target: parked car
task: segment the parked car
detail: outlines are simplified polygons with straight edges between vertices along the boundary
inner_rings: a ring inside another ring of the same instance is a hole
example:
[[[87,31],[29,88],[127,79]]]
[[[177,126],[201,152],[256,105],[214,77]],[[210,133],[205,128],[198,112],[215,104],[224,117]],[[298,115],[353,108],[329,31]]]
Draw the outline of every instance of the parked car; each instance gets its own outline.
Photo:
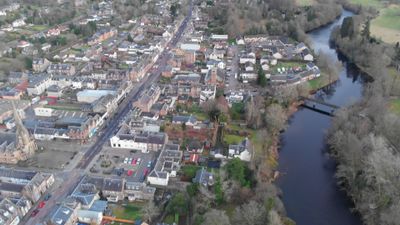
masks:
[[[47,201],[51,198],[51,194],[46,194],[46,196],[44,198],[45,201]]]
[[[45,202],[43,201],[41,201],[38,206],[39,208],[43,208],[45,206]]]
[[[132,170],[128,170],[127,173],[128,176],[132,176],[133,172]]]
[[[40,210],[36,209],[32,211],[31,216],[31,217],[35,217],[39,212],[39,211]]]

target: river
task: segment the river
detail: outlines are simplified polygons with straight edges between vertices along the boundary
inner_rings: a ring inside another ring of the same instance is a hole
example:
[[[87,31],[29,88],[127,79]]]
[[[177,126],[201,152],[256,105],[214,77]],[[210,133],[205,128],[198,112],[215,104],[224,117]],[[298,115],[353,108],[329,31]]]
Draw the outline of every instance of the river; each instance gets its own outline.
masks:
[[[335,172],[335,162],[327,155],[326,133],[331,124],[332,118],[301,107],[289,120],[289,126],[281,136],[281,144],[279,164],[279,169],[281,176],[277,182],[283,193],[282,199],[286,208],[288,216],[295,221],[297,225],[361,225],[362,223],[359,216],[350,212],[351,202],[344,192],[336,185]],[[342,62],[343,66],[339,80],[330,88],[317,92],[316,95],[327,102],[342,106],[349,104],[359,99],[362,95],[363,79],[356,67],[350,64],[333,49],[329,45],[329,36],[334,26],[341,24],[344,18],[353,15],[350,11],[344,11],[342,15],[333,23],[322,28],[309,33],[312,42],[312,46],[316,52],[321,51],[328,55],[333,63]]]

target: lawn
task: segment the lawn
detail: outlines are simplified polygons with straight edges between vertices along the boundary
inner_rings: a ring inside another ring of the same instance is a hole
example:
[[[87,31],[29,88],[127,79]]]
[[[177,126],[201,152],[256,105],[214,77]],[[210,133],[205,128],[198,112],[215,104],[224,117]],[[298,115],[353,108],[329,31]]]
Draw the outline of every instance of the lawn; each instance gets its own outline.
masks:
[[[112,214],[117,217],[115,218],[130,220],[134,220],[141,219],[142,215],[141,214],[141,209],[143,205],[140,203],[129,203],[125,205],[114,205],[110,208],[112,208]]]
[[[371,7],[379,9],[380,8],[384,6],[382,5],[381,1],[377,0],[350,0],[350,3],[354,4],[358,4],[359,5]]]
[[[382,39],[385,42],[390,43],[394,43],[400,40],[400,5],[392,5],[382,10],[380,10],[379,16],[372,20],[371,25],[371,31],[372,35]]]
[[[182,173],[186,176],[185,177],[191,180],[195,177],[197,171],[201,168],[200,166],[190,165],[185,165],[181,167],[181,169]]]
[[[243,142],[244,137],[236,135],[229,134],[225,134],[223,139],[225,140],[223,141],[230,145],[231,144],[237,144],[241,142],[242,140]]]
[[[400,99],[394,99],[392,100],[391,100],[389,104],[390,104],[389,106],[391,111],[399,115],[400,115]]]
[[[315,0],[297,0],[295,1],[297,5],[302,6],[310,6],[314,4],[315,2]]]
[[[42,31],[47,29],[48,27],[44,25],[34,25],[28,28],[31,30],[36,31]]]

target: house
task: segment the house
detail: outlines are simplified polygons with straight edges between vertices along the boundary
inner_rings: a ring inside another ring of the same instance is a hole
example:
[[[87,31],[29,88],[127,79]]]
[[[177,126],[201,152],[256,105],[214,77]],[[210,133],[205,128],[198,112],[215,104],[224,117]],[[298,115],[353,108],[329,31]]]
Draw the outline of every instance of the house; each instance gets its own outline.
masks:
[[[302,55],[303,60],[308,61],[313,61],[314,59],[313,55],[311,53],[307,47],[306,49],[304,49],[301,53],[301,57]]]
[[[200,96],[200,103],[203,103],[209,100],[215,99],[216,95],[216,85],[206,85],[201,87]]]
[[[196,183],[201,185],[205,187],[213,186],[215,182],[214,175],[210,172],[209,172],[203,167],[196,172],[196,176],[193,179],[193,183]]]
[[[32,44],[26,41],[22,41],[24,40],[20,41],[19,40],[17,47],[18,48],[23,49],[28,47],[32,45]]]
[[[48,66],[50,65],[50,61],[49,61],[45,58],[35,58],[34,60],[33,58],[32,65],[33,71],[41,73],[47,70]]]
[[[64,64],[58,63],[60,64],[52,64],[47,68],[47,72],[50,74],[55,75],[61,75],[70,76],[74,75],[76,71],[75,70],[75,66],[74,66],[70,64]]]
[[[11,71],[8,76],[8,82],[12,84],[18,84],[27,80],[28,76],[26,73],[22,72],[17,72]]]
[[[223,60],[225,56],[226,51],[225,50],[215,49],[214,49],[212,53],[207,57],[210,59],[219,61],[217,60]]]
[[[250,53],[241,55],[239,59],[239,63],[241,64],[245,64],[246,62],[250,62],[254,64],[256,64],[256,60],[255,53],[251,52]]]
[[[227,41],[228,39],[228,35],[222,35],[216,34],[212,34],[210,38],[212,39],[210,40],[217,41]]]
[[[295,48],[295,52],[298,53],[300,53],[304,50],[309,48],[302,42],[301,42],[297,44]]]
[[[283,57],[282,53],[281,53],[277,47],[273,47],[272,50],[272,56],[276,59],[282,59]]]
[[[25,26],[26,24],[24,20],[25,19],[18,19],[12,22],[12,26],[15,28]]]
[[[50,217],[48,221],[50,224],[65,225],[75,225],[78,221],[78,216],[77,214],[80,207],[79,203],[69,203],[71,204],[65,203],[61,203],[60,205],[56,207],[53,213]]]
[[[94,45],[98,43],[100,43],[116,35],[117,35],[118,32],[117,29],[113,28],[104,28],[106,29],[102,29],[97,32],[88,40],[88,44],[90,45]]]
[[[172,119],[172,123],[175,124],[185,124],[187,126],[195,126],[197,124],[197,120],[195,116],[191,115],[184,115],[186,116],[180,115],[174,115]]]
[[[43,74],[39,74],[41,75],[29,76],[28,80],[29,79],[28,83],[27,92],[29,96],[36,95],[40,95],[45,92],[46,89],[52,84],[51,77],[47,75]]]
[[[261,66],[264,72],[265,71],[269,71],[270,68],[268,63],[266,62],[265,62],[261,64]]]
[[[252,62],[248,61],[249,62],[246,62],[244,66],[246,67],[244,67],[246,72],[253,72],[254,70],[254,64]]]
[[[247,137],[242,142],[236,145],[229,145],[228,158],[238,158],[242,160],[243,161],[247,161],[247,162],[251,161],[252,156],[252,152],[250,144],[250,142]]]

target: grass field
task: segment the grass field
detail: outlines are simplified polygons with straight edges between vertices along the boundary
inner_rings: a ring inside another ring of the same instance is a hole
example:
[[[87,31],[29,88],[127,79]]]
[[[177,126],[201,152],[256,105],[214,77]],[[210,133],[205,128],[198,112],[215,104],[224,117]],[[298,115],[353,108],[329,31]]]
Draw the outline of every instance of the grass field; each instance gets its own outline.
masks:
[[[371,25],[371,31],[372,35],[382,39],[384,42],[391,43],[395,43],[399,41],[400,41],[400,5],[392,5],[388,7],[380,10],[380,12],[379,16],[372,20]]]

